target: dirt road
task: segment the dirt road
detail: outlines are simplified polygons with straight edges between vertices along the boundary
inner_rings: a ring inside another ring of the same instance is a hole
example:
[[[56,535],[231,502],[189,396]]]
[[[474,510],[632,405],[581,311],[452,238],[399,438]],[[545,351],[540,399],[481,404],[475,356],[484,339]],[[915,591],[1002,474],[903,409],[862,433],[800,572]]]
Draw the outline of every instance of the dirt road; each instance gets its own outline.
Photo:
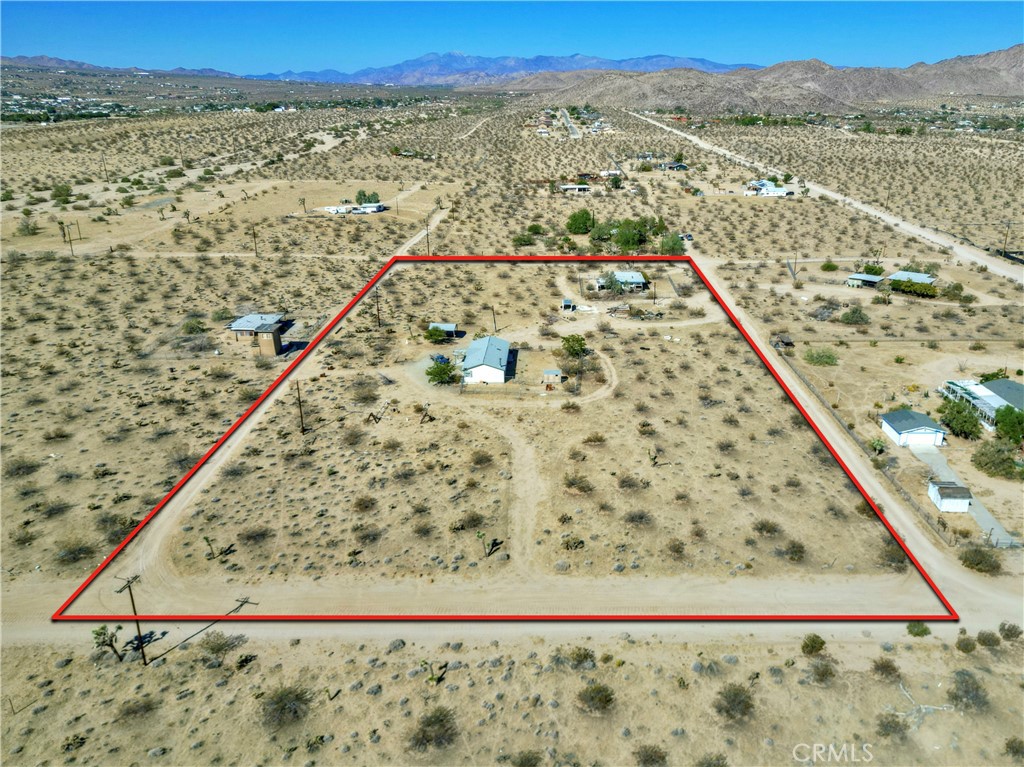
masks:
[[[955,239],[928,228],[913,224],[893,214],[878,209],[805,179],[806,186],[816,195],[827,196],[874,217],[911,235],[939,246],[949,248],[957,257],[987,267],[990,273],[1009,278],[1019,283],[1024,283],[1024,266],[1014,264],[990,255],[984,251],[961,243]],[[762,174],[783,175],[783,171],[752,160],[705,141],[683,131],[665,125],[656,120],[631,112],[626,112],[634,117],[647,122],[668,132],[678,135],[703,149],[725,157],[738,164],[746,166]]]

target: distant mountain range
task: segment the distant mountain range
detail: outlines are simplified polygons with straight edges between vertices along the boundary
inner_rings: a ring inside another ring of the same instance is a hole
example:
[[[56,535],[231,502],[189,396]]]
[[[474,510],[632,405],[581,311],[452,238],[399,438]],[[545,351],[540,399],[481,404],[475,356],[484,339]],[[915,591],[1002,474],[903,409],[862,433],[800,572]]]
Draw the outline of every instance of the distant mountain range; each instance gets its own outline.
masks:
[[[432,53],[388,67],[364,69],[348,74],[332,70],[243,76],[247,79],[413,86],[448,86],[475,92],[512,91],[543,94],[559,93],[562,101],[642,108],[685,108],[696,113],[749,112],[845,111],[860,103],[952,94],[1024,97],[1024,44],[1000,51],[948,59],[932,64],[918,63],[906,68],[835,67],[816,59],[784,62],[766,68],[752,64],[722,64],[706,60],[657,55],[616,61],[592,56],[478,57],[456,52],[440,54]],[[80,71],[240,78],[233,74],[211,69],[144,70],[137,67],[117,69],[45,56],[0,57],[2,65]]]
[[[570,56],[498,57],[471,56],[458,52],[432,53],[388,67],[362,69],[350,74],[332,70],[274,73],[259,75],[246,75],[246,79],[308,81],[333,83],[388,84],[411,86],[472,86],[496,84],[521,78],[541,72],[562,72],[582,70],[608,70],[642,72],[651,72],[672,68],[686,68],[711,73],[722,73],[741,68],[758,69],[763,67],[753,64],[723,64],[704,59],[655,55],[638,58],[614,60],[576,54]]]
[[[859,103],[902,100],[952,94],[1024,97],[1024,44],[1007,49],[979,55],[957,57],[930,64],[918,63],[906,68],[833,67],[816,59],[786,62],[758,70],[742,69],[716,74],[686,69],[669,69],[648,73],[609,71],[546,72],[485,89],[471,88],[467,90],[511,91],[544,94],[549,101],[552,93],[558,93],[558,100],[567,103],[589,103],[638,108],[681,108],[706,115],[732,111],[789,113],[807,111],[837,112],[852,109]]]
[[[7,66],[92,72],[129,73],[146,73],[188,76],[225,77],[233,78],[238,76],[230,73],[209,68],[197,69],[188,69],[179,67],[171,70],[147,69],[135,67],[119,68],[99,66],[84,62],[44,56],[19,56],[14,57],[0,56],[0,65]]]

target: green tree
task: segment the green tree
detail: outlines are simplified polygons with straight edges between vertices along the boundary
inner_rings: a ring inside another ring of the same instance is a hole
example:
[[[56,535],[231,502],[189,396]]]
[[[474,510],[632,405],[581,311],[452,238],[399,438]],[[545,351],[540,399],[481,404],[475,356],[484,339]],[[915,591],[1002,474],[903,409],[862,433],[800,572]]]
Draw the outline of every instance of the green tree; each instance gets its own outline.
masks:
[[[50,199],[64,205],[70,204],[72,192],[72,187],[68,184],[55,184],[52,188],[50,196]]]
[[[453,363],[447,363],[435,362],[426,371],[426,375],[429,381],[436,385],[444,385],[451,384],[457,381],[460,376],[456,367]]]
[[[638,250],[647,242],[647,233],[641,223],[632,219],[624,219],[618,223],[618,230],[614,236],[614,241],[621,252],[630,252]]]
[[[535,239],[530,233],[520,233],[513,236],[512,242],[513,247],[527,247],[535,244]]]
[[[664,255],[683,255],[686,251],[685,245],[682,240],[678,235],[673,233],[662,238],[658,250],[659,254]]]
[[[446,331],[439,327],[435,326],[428,328],[424,335],[425,339],[432,343],[439,344],[447,342],[448,338]]]
[[[999,438],[1014,444],[1020,444],[1024,439],[1024,413],[1010,405],[1004,405],[996,410],[995,419],[996,433]]]
[[[862,271],[866,274],[874,276],[880,276],[884,274],[884,269],[881,265],[877,264],[865,264]]]
[[[380,198],[377,192],[368,193],[364,190],[361,189],[357,191],[355,200],[357,205],[380,203]]]
[[[611,188],[617,190],[622,188],[624,182],[620,176],[611,176],[609,183]]]
[[[949,428],[951,433],[958,437],[975,440],[981,436],[981,425],[975,413],[967,403],[954,400],[947,400],[939,409],[941,416],[941,422]]]
[[[588,209],[581,209],[569,215],[566,226],[567,231],[573,234],[586,234],[590,232],[596,223],[596,219]]]
[[[579,359],[585,356],[588,352],[586,344],[586,340],[582,335],[573,334],[563,337],[561,340],[562,348],[566,355],[575,359]]]
[[[613,272],[607,272],[601,276],[599,281],[604,287],[604,289],[615,295],[620,295],[624,293],[625,289],[621,282],[616,279]]]

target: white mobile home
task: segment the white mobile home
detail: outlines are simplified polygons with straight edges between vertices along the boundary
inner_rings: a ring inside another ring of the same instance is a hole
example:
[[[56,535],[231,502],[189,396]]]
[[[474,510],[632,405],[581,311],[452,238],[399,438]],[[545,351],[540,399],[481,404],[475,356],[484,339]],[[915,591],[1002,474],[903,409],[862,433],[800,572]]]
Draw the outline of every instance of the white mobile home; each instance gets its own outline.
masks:
[[[902,409],[881,415],[880,419],[882,431],[898,446],[925,445],[942,446],[946,431],[926,415],[907,409]]]

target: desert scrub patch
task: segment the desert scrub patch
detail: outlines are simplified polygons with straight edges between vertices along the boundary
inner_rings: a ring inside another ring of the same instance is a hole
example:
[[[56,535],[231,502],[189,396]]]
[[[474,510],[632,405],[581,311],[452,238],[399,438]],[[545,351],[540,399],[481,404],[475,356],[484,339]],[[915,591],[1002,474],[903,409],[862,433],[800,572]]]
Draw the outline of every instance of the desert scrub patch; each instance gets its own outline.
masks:
[[[814,349],[812,348],[805,351],[804,355],[804,360],[810,364],[816,366],[834,366],[838,364],[838,357],[835,352],[829,349]]]

